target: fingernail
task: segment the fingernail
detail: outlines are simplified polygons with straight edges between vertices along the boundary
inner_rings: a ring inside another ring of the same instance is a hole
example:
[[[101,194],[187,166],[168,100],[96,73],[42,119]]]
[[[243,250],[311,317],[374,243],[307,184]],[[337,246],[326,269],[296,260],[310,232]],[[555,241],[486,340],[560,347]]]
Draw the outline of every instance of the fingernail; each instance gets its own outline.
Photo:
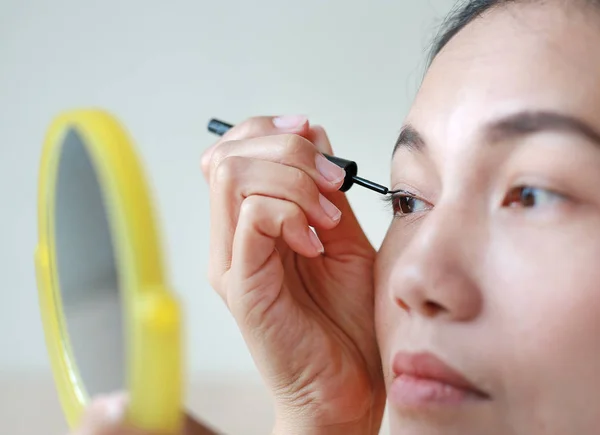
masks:
[[[321,242],[318,237],[311,228],[308,228],[309,236],[311,242],[317,251],[322,254],[324,253],[324,248]]]
[[[345,170],[336,164],[330,161],[325,157],[322,154],[318,153],[316,159],[316,167],[320,174],[332,184],[337,184],[341,182],[346,176]]]
[[[273,123],[277,128],[284,129],[291,129],[299,127],[303,125],[307,120],[307,116],[297,115],[288,115],[284,116],[280,116],[273,119]]]
[[[325,212],[333,221],[337,221],[339,220],[341,216],[341,212],[337,207],[321,194],[319,194],[319,201],[321,206]]]

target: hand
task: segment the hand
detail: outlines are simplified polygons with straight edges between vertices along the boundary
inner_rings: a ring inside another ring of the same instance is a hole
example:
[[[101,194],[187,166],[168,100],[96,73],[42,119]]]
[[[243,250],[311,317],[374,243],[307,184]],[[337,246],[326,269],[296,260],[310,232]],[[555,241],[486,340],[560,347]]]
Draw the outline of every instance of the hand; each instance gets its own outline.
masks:
[[[321,153],[333,154],[326,133],[321,127],[311,127],[306,119],[295,117],[280,119],[261,117],[251,119],[235,127],[202,155],[202,169],[210,188],[211,217],[209,281],[226,303],[237,323],[262,376],[275,397],[277,419],[276,430],[288,434],[345,433],[378,434],[385,403],[385,394],[374,330],[373,309],[373,266],[376,253],[359,225],[344,194],[338,191],[345,175],[343,170],[325,159]],[[315,228],[318,238],[310,230],[309,225]]]
[[[123,421],[128,400],[126,395],[121,394],[99,398],[91,403],[83,416],[81,424],[71,435],[175,435],[173,434],[151,434],[132,427],[127,427]],[[216,435],[217,433],[186,415],[183,429],[180,435]]]

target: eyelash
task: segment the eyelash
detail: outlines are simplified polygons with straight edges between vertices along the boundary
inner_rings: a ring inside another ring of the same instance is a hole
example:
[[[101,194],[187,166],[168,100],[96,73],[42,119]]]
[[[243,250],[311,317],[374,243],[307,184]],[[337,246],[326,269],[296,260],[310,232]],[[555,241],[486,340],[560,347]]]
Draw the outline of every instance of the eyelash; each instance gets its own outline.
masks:
[[[526,185],[520,185],[512,188],[506,193],[502,202],[502,207],[515,208],[532,208],[544,206],[544,204],[538,206],[537,202],[549,201],[553,203],[559,201],[566,199],[565,195],[550,189]],[[518,204],[518,201],[522,201],[527,204]],[[539,193],[543,196],[540,198]],[[534,203],[530,203],[533,199]],[[517,203],[516,206],[513,204]]]
[[[521,209],[541,207],[549,204],[544,204],[538,205],[539,200],[532,204],[531,200],[536,201],[536,193],[544,195],[540,199],[552,202],[565,200],[567,198],[564,195],[553,190],[544,188],[527,185],[519,185],[509,189],[504,196],[501,206],[504,208],[517,208]],[[387,195],[381,199],[391,208],[394,217],[399,218],[403,218],[419,212],[415,211],[407,213],[401,211],[402,206],[400,201],[410,199],[422,202],[427,204],[426,201],[407,191],[401,190]],[[518,201],[525,201],[519,205]]]
[[[381,198],[381,199],[388,209],[389,208],[394,214],[394,194],[388,194],[382,197]]]
[[[390,207],[394,217],[401,218],[405,217],[409,215],[415,214],[418,212],[405,213],[401,211],[401,201],[408,199],[412,199],[426,203],[425,201],[414,194],[410,192],[402,190],[390,193],[381,199]]]

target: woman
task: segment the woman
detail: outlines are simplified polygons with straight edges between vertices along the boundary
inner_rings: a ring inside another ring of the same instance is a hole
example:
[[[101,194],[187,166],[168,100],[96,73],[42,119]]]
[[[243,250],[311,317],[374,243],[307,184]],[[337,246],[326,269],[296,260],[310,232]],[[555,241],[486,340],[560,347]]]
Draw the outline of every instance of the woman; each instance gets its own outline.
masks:
[[[201,165],[211,188],[212,227],[210,281],[233,313],[276,403],[275,434],[377,434],[387,396],[393,435],[477,435],[596,434],[600,423],[600,271],[600,49],[600,1],[471,1],[453,14],[433,53],[433,59],[393,152],[391,186],[408,192],[392,197],[393,219],[379,253],[370,245],[339,188],[344,174],[318,153],[331,151],[325,131],[300,117],[254,118],[236,127],[204,154]],[[110,434],[130,433],[116,428]],[[308,228],[315,226],[318,238]]]

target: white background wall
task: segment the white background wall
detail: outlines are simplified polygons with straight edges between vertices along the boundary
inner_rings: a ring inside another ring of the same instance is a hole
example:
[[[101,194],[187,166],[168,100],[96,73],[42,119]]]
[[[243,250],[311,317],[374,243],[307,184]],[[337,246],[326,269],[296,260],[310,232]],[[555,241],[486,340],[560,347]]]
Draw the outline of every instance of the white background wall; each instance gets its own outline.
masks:
[[[230,315],[207,283],[209,214],[207,189],[198,167],[199,155],[215,139],[206,132],[206,120],[214,116],[233,122],[258,114],[305,114],[327,128],[338,155],[358,160],[361,175],[387,185],[390,152],[421,76],[427,46],[440,21],[453,4],[453,0],[299,1],[254,0],[191,1],[125,0],[84,1],[0,0],[0,255],[0,270],[3,279],[0,308],[0,434],[60,434],[65,430],[53,389],[38,310],[32,258],[36,240],[36,181],[41,143],[50,119],[63,110],[97,105],[113,112],[132,134],[151,182],[173,285],[185,303],[191,408],[228,431],[239,433],[266,433],[264,421],[240,431],[219,400],[229,400],[235,412],[258,418],[256,404],[249,413],[241,391],[258,382],[253,364]],[[379,245],[388,223],[387,210],[375,195],[357,187],[348,194],[372,242]],[[263,420],[270,416],[267,401]]]

